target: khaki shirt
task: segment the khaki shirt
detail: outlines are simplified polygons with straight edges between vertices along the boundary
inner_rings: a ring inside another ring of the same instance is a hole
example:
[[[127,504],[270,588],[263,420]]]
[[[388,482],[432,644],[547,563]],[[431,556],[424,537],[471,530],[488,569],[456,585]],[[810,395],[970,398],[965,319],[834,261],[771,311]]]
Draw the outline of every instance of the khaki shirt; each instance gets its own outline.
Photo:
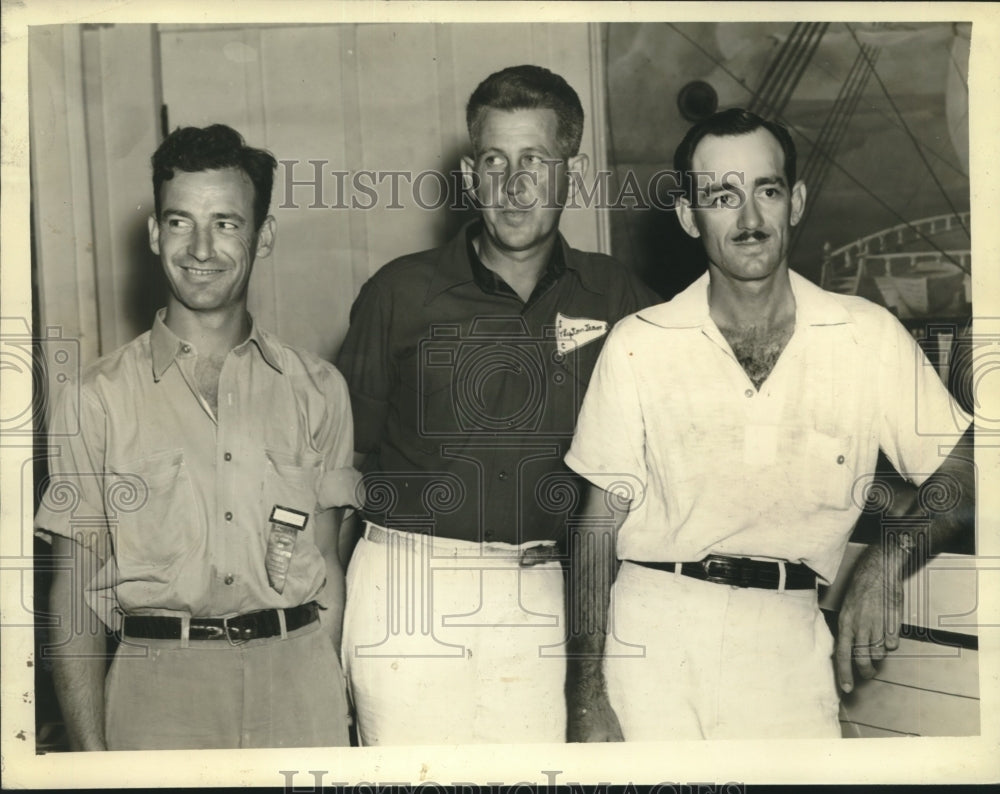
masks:
[[[215,417],[194,386],[195,348],[167,329],[160,310],[151,330],[86,369],[80,383],[67,386],[55,404],[50,431],[50,478],[34,523],[43,536],[53,533],[75,539],[96,551],[105,564],[86,586],[88,602],[108,625],[115,626],[116,614],[224,616],[265,608],[297,606],[315,599],[325,583],[325,562],[314,541],[314,515],[330,506],[356,504],[357,473],[351,468],[353,429],[346,383],[334,367],[312,355],[292,348],[254,326],[249,338],[227,354],[219,380],[218,413]],[[312,517],[297,538],[282,594],[271,588],[264,565],[272,508],[276,505],[304,512]]]

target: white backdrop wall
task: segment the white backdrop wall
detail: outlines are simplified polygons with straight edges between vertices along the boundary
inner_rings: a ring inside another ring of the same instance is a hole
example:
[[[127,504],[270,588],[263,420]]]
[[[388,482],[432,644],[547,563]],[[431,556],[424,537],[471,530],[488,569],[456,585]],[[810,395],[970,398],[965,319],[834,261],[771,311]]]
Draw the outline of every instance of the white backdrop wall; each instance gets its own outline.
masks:
[[[251,145],[269,148],[279,160],[296,161],[278,166],[271,209],[279,224],[275,254],[257,263],[251,285],[251,309],[260,322],[287,341],[331,359],[346,333],[350,305],[362,283],[390,258],[443,243],[467,216],[439,200],[441,180],[426,178],[420,185],[425,209],[419,205],[405,177],[397,177],[398,201],[393,201],[392,176],[377,182],[378,172],[455,172],[468,148],[463,109],[472,90],[489,72],[518,63],[537,63],[561,73],[579,93],[588,117],[583,145],[597,167],[605,167],[603,81],[598,28],[587,24],[511,25],[347,24],[251,26],[171,25],[52,26],[31,29],[31,110],[38,307],[42,325],[60,325],[64,335],[82,339],[84,363],[121,345],[148,328],[154,310],[163,303],[164,285],[147,244],[146,219],[152,210],[149,158],[161,139],[161,109],[169,128],[224,122],[241,131]],[[566,211],[562,228],[575,247],[607,251],[606,221],[592,208]],[[379,193],[372,209],[330,208],[355,197],[363,207],[374,200],[350,186],[360,170],[377,173],[360,179]],[[313,160],[321,162],[322,190],[316,187]]]

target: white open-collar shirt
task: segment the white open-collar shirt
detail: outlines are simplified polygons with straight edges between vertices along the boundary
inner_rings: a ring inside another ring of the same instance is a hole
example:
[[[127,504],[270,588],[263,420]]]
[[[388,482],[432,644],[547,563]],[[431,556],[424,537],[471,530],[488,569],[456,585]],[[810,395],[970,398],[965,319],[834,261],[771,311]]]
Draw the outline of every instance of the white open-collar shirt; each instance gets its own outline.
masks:
[[[645,561],[689,561],[711,553],[804,562],[830,583],[835,576],[852,529],[863,507],[880,446],[899,471],[919,485],[939,467],[971,420],[950,395],[910,334],[888,311],[864,299],[827,292],[794,272],[789,273],[796,309],[794,334],[758,393],[708,312],[708,273],[669,302],[640,311],[620,321],[611,332],[593,374],[566,463],[601,488],[624,490],[632,497],[631,509],[618,535],[618,558]]]

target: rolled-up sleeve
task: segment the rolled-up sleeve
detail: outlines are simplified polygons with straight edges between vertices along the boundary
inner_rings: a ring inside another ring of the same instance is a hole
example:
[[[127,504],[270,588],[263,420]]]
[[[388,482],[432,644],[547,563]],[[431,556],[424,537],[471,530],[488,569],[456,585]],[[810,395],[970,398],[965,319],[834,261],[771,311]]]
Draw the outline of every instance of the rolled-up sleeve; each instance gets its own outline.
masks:
[[[887,315],[884,320],[887,326],[881,337],[880,366],[880,445],[895,467],[917,485],[922,484],[940,466],[971,422],[971,418],[950,394],[934,368],[910,334],[898,321]]]
[[[324,385],[328,410],[323,434],[318,441],[319,447],[324,453],[324,470],[317,488],[317,504],[320,509],[349,506],[360,507],[363,501],[361,490],[361,475],[353,466],[354,429],[350,399],[346,382],[338,371],[331,369]]]
[[[74,382],[66,385],[56,397],[50,419],[47,459],[49,474],[34,522],[35,534],[51,542],[51,535],[59,535],[80,543],[94,552],[103,560],[109,556],[109,536],[105,502],[105,453],[106,413],[98,400]]]

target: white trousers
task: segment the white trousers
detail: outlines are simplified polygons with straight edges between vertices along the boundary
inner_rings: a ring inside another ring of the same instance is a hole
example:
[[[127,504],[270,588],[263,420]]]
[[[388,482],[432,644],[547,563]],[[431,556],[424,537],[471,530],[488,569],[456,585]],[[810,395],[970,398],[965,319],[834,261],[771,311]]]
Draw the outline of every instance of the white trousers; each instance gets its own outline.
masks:
[[[362,745],[391,745],[564,742],[566,725],[564,691],[565,673],[563,572],[557,560],[522,568],[518,563],[520,547],[433,538],[369,526],[354,552],[347,575],[347,595],[342,655],[357,716],[359,737]]]
[[[621,566],[612,593],[612,634],[607,644],[605,667],[609,697],[627,741],[715,738],[770,738],[841,737],[832,657],[833,640],[817,604],[816,590],[779,591],[714,584],[625,562]]]

